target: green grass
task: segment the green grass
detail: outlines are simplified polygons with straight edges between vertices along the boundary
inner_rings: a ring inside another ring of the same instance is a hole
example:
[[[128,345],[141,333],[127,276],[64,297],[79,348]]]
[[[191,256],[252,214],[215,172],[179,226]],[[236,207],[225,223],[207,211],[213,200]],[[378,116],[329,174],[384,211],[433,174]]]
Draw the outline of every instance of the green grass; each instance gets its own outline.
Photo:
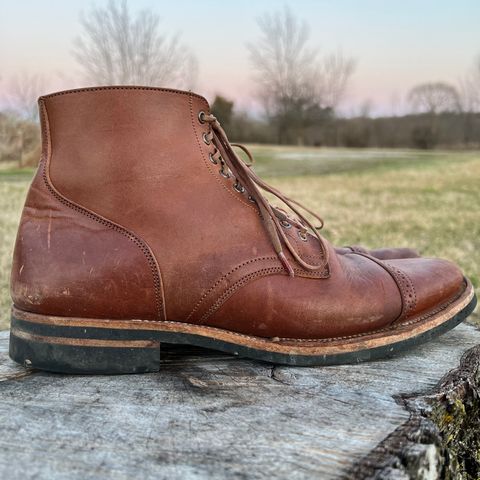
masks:
[[[9,279],[10,273],[12,252],[16,234],[17,227],[28,186],[32,173],[16,172],[15,176],[11,171],[5,172],[0,169],[0,279],[0,330],[8,327],[8,322],[10,306],[9,287]]]
[[[255,170],[270,183],[317,211],[325,220],[324,235],[336,245],[361,244],[369,247],[392,246],[415,246],[426,256],[440,256],[457,262],[471,279],[479,294],[480,280],[480,154],[476,152],[423,152],[403,150],[352,150],[262,146],[255,145],[250,148],[256,159]],[[18,220],[32,171],[17,171],[11,167],[0,169],[0,231],[2,238],[0,245],[0,328],[7,328],[9,304],[8,285],[11,256]]]

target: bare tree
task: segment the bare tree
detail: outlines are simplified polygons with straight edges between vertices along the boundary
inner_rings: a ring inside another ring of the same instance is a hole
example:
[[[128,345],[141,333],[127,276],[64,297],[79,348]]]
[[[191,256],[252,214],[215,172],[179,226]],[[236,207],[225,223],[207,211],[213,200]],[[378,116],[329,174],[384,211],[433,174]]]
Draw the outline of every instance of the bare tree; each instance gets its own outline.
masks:
[[[302,143],[304,129],[320,119],[337,107],[344,94],[354,66],[353,60],[345,57],[341,52],[323,57],[318,56],[318,51],[310,46],[310,33],[306,23],[294,15],[290,9],[286,8],[271,14],[266,14],[258,19],[260,35],[256,43],[248,44],[251,62],[255,72],[255,79],[258,86],[257,95],[264,106],[268,117],[277,129],[279,142],[291,141],[292,131],[298,143]]]
[[[416,86],[409,92],[408,99],[415,112],[420,113],[428,113],[433,115],[444,112],[459,112],[461,108],[459,94],[456,88],[446,83],[440,82],[434,83],[427,83]]]
[[[421,84],[412,88],[408,95],[408,100],[414,112],[424,114],[418,117],[411,131],[411,140],[414,145],[419,148],[428,149],[435,147],[441,140],[441,135],[438,118],[441,113],[461,113],[461,107],[460,96],[456,88],[449,84],[440,82]]]
[[[34,74],[22,73],[11,78],[9,88],[9,98],[12,109],[24,120],[30,121],[34,122],[38,120],[38,115],[37,100],[40,95],[44,93],[45,85],[45,78],[39,75]]]
[[[88,14],[81,16],[82,33],[75,41],[74,54],[83,71],[87,82],[105,84],[137,84],[163,86],[174,86],[180,88],[189,88],[193,86],[197,71],[197,63],[193,54],[180,40],[179,35],[168,36],[160,31],[160,19],[152,10],[143,10],[134,15],[130,11],[126,0],[118,1],[110,0],[106,7],[93,7]]]
[[[465,76],[460,82],[459,88],[462,106],[462,111],[472,113],[480,111],[480,54],[475,60],[472,66]]]
[[[321,99],[325,105],[335,110],[342,100],[347,89],[348,83],[354,71],[355,64],[352,58],[345,57],[340,50],[337,52],[326,56],[323,61],[323,66],[320,77],[321,87],[320,92],[323,98]]]
[[[38,115],[37,98],[44,93],[45,78],[39,75],[23,73],[11,78],[8,83],[8,91],[7,98],[11,107],[10,111],[4,113],[0,135],[0,142],[2,146],[0,153],[0,157],[17,161],[19,167],[36,165],[40,157],[40,131],[38,123]]]
[[[475,121],[477,114],[480,110],[480,54],[475,60],[465,76],[459,81],[459,93],[460,97],[463,121],[463,143],[468,146],[474,144],[478,145],[478,140],[477,129],[475,126]]]

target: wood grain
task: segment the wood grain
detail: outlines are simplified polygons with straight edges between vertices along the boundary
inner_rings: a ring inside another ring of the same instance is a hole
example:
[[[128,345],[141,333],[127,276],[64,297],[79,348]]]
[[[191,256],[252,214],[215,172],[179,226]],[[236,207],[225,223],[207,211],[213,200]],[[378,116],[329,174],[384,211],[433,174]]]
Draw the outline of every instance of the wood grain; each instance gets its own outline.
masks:
[[[460,452],[454,442],[445,439],[459,434],[458,429],[469,425],[467,417],[448,408],[453,405],[468,412],[477,407],[473,399],[478,389],[477,378],[480,332],[472,325],[462,325],[437,340],[389,360],[353,365],[312,368],[278,367],[190,348],[162,346],[162,367],[160,373],[128,376],[64,376],[26,370],[7,359],[8,332],[0,332],[0,479],[127,479],[135,478],[170,479],[373,478],[436,478],[446,471],[445,458],[456,460],[458,470],[467,452]],[[462,356],[469,350],[460,370],[449,372],[459,366]],[[472,424],[470,435],[479,435]]]

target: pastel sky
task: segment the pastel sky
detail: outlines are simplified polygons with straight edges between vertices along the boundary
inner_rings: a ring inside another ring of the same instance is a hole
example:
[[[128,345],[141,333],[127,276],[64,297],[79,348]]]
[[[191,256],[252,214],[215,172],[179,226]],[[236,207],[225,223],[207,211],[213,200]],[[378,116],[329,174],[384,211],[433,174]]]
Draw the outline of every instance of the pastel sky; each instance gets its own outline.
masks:
[[[196,90],[210,98],[217,92],[232,98],[243,108],[254,108],[252,75],[250,71],[246,43],[254,40],[258,34],[256,20],[262,13],[277,10],[287,5],[310,25],[312,45],[318,46],[322,52],[340,50],[356,59],[357,67],[341,110],[352,115],[368,100],[377,114],[401,111],[406,92],[417,83],[431,81],[446,81],[456,84],[467,71],[480,53],[480,0],[289,0],[284,1],[266,0],[245,1],[219,0],[130,0],[131,9],[152,8],[161,16],[163,28],[168,32],[179,32],[184,42],[193,50],[199,61],[199,73]],[[104,4],[106,0],[0,0],[0,97],[5,102],[11,77],[23,72],[47,75],[49,79],[47,90],[77,87],[80,83],[71,51],[73,38],[79,33],[79,14],[96,4]]]

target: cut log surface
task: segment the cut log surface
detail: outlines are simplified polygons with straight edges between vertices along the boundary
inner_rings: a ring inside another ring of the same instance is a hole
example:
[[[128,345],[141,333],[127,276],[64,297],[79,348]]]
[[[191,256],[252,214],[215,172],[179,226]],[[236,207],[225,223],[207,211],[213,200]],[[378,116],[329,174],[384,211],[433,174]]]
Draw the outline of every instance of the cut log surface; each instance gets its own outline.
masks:
[[[476,405],[478,368],[480,333],[473,325],[464,324],[436,340],[391,359],[362,364],[316,368],[299,368],[276,366],[185,347],[162,346],[162,365],[160,373],[116,376],[69,376],[29,370],[15,364],[8,358],[8,332],[0,332],[0,479],[205,479],[416,478],[442,478],[473,468],[464,436],[466,430],[478,440],[477,419],[469,425],[468,414]]]

